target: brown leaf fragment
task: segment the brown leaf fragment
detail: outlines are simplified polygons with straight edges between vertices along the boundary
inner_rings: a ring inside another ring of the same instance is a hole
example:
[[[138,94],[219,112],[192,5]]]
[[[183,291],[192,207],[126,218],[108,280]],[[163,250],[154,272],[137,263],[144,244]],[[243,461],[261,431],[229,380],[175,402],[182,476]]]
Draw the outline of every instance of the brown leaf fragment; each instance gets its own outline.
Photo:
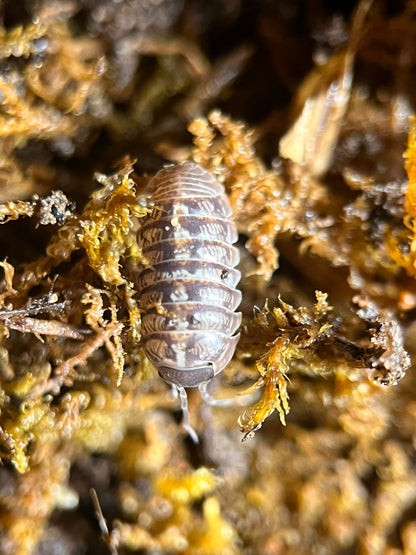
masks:
[[[280,141],[279,146],[280,155],[305,168],[310,175],[317,177],[323,175],[330,166],[350,97],[352,86],[352,72],[354,59],[365,18],[374,0],[362,0],[359,4],[352,25],[351,34],[348,46],[345,51],[333,57],[323,67],[318,67],[309,74],[300,88],[296,102],[297,111],[300,112],[292,126]]]

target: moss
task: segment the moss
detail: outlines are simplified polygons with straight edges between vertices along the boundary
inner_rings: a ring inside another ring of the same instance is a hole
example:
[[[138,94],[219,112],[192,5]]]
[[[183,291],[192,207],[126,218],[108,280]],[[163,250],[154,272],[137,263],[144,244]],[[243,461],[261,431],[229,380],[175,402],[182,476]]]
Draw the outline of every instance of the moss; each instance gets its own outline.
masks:
[[[415,484],[413,468],[416,409],[413,372],[416,294],[414,250],[415,216],[415,123],[413,115],[413,3],[389,8],[364,0],[336,13],[311,1],[289,7],[287,2],[116,1],[28,2],[4,7],[0,29],[0,244],[2,249],[0,311],[0,553],[26,555],[46,552],[238,554],[407,553],[415,552]],[[138,266],[148,264],[135,241],[142,217],[154,206],[148,180],[165,163],[191,159],[207,169],[226,187],[240,236],[243,326],[235,356],[224,372],[209,384],[215,397],[233,399],[232,405],[213,408],[203,404],[197,391],[189,390],[190,421],[198,432],[200,445],[193,445],[178,424],[179,402],[145,357],[140,346],[141,313],[135,284]]]

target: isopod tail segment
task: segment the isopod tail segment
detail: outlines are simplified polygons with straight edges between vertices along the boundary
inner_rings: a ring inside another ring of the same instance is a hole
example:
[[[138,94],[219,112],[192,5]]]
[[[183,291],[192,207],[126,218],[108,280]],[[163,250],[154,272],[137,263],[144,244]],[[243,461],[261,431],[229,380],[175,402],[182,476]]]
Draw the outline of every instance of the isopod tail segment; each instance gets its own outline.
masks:
[[[198,386],[204,399],[211,404],[218,404],[207,392],[207,383],[224,369],[233,356],[240,335],[234,335],[241,322],[241,313],[235,313],[241,301],[241,292],[236,288],[241,275],[236,267],[239,262],[239,250],[233,245],[238,239],[237,227],[231,218],[232,210],[223,186],[207,171],[192,161],[163,168],[148,183],[154,205],[154,211],[142,218],[138,236],[138,245],[149,264],[139,272],[137,280],[140,306],[144,313],[142,320],[142,338],[144,351],[163,379],[178,390],[184,417],[183,425],[193,439],[197,436],[189,424],[187,398],[185,388]],[[155,305],[159,306],[163,310],[156,310]]]

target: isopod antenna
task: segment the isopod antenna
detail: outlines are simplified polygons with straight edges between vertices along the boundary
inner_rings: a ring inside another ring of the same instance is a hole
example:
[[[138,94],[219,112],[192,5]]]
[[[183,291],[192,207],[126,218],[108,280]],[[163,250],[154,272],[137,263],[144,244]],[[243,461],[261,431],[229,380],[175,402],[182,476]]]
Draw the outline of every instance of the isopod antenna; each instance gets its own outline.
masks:
[[[200,392],[202,398],[204,402],[211,406],[218,406],[223,407],[230,406],[234,405],[238,403],[235,398],[219,399],[216,398],[209,393],[207,388],[209,382],[207,381],[199,384],[198,388]]]

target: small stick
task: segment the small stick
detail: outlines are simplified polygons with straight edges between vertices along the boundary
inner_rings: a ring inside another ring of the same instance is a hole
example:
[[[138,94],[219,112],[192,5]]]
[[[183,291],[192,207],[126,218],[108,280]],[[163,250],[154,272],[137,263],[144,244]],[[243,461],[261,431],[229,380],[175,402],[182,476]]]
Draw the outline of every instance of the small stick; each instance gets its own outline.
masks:
[[[114,534],[112,532],[110,533],[99,502],[98,496],[95,489],[91,487],[90,493],[94,507],[95,513],[98,521],[99,527],[102,533],[104,539],[109,548],[111,555],[118,555],[117,544],[118,546],[118,537]]]

